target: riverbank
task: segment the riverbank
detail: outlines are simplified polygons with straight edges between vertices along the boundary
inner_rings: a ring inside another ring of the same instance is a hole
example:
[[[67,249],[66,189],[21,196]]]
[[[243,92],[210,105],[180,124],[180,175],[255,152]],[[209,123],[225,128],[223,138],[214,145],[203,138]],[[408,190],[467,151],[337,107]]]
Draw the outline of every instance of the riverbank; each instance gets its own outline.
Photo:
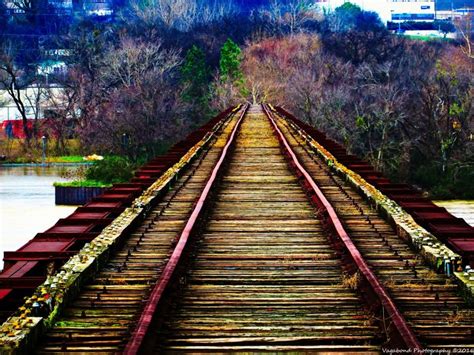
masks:
[[[41,139],[32,140],[28,148],[24,147],[26,143],[22,139],[10,138],[0,136],[0,155],[3,163],[43,163],[43,161],[49,163],[76,163],[82,161],[83,154],[83,150],[78,139],[68,139],[64,141],[64,147],[60,149],[58,148],[63,145],[57,143],[57,139],[51,138],[47,139],[44,147]]]
[[[34,163],[0,163],[0,167],[6,167],[4,168],[13,167],[68,167],[81,166],[85,166],[93,164],[92,162],[88,162],[82,161],[83,162],[78,162],[74,163],[70,162],[56,162]]]
[[[41,157],[38,157],[33,159],[25,157],[20,157],[13,159],[6,159],[0,162],[0,165],[5,166],[35,165],[54,164],[72,164],[91,163],[84,160],[83,156],[77,155],[69,155],[67,156],[50,156],[43,160]]]

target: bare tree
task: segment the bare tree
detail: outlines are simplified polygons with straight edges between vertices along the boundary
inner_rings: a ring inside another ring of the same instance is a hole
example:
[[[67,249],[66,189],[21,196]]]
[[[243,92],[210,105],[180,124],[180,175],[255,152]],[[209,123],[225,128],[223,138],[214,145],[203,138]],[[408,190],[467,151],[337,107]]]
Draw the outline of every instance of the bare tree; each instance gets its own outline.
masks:
[[[314,75],[305,69],[309,69],[318,57],[320,43],[318,37],[302,34],[298,34],[293,36],[280,39],[269,38],[257,43],[253,43],[248,45],[244,52],[243,70],[245,74],[247,88],[251,95],[251,101],[264,102],[268,101],[275,102],[283,102],[287,100],[289,92],[285,90],[290,87],[292,83],[303,80],[307,86],[308,90],[314,90]],[[297,75],[299,79],[295,79],[295,75]],[[300,77],[298,74],[304,72]]]
[[[236,105],[242,102],[243,97],[240,89],[230,80],[222,81],[218,75],[216,75],[213,82],[218,83],[214,88],[210,103],[212,107],[220,111],[232,106]]]
[[[133,40],[124,36],[116,46],[108,47],[100,61],[101,71],[93,81],[78,68],[70,77],[70,86],[75,95],[70,98],[74,100],[74,111],[80,111],[77,130],[84,145],[105,151],[126,154],[134,158],[144,154],[152,156],[156,153],[157,146],[178,136],[187,128],[190,122],[180,117],[187,117],[184,113],[188,106],[181,101],[182,90],[176,77],[178,65],[182,62],[178,51],[163,49],[159,43],[155,44]],[[127,148],[123,147],[123,136],[127,137]]]
[[[23,129],[26,139],[26,144],[29,148],[32,134],[28,124],[28,105],[25,101],[25,90],[37,80],[37,77],[28,73],[21,69],[14,63],[15,53],[15,47],[11,41],[4,41],[0,49],[0,89],[5,90],[15,105],[22,119]]]
[[[186,29],[190,27],[195,21],[195,17],[197,14],[197,5],[196,1],[184,0],[156,0],[156,6],[158,7],[158,11],[160,15],[160,19],[166,27],[170,28],[175,27],[179,29]]]
[[[287,11],[284,18],[289,27],[289,30],[291,34],[298,32],[305,23],[310,20],[316,18],[316,12],[313,7],[313,1],[305,0],[293,0],[288,3],[287,7]]]
[[[80,113],[78,102],[78,92],[66,82],[62,82],[62,87],[50,88],[44,91],[44,111],[46,118],[46,127],[42,128],[52,133],[55,138],[56,147],[55,148],[56,152],[61,155],[66,155],[69,153],[68,140],[73,134],[74,125],[79,121]]]
[[[473,30],[474,30],[472,25],[474,20],[472,14],[468,14],[459,19],[455,20],[455,26],[459,37],[463,43],[462,49],[464,54],[468,56],[469,58],[474,59],[474,45]]]
[[[43,111],[43,106],[46,100],[48,88],[39,80],[34,85],[24,90],[24,95],[26,103],[27,102],[29,110],[32,114],[33,118],[32,133],[33,138],[36,138],[38,136],[39,120],[41,118]]]
[[[45,11],[49,3],[45,0],[14,0],[13,5],[18,9],[19,9],[22,14],[30,24],[34,25],[38,25],[38,22],[40,13]]]
[[[261,14],[264,18],[267,18],[276,31],[281,33],[286,32],[292,34],[300,32],[305,23],[313,19],[319,18],[319,14],[314,6],[314,2],[310,0],[290,0],[284,1],[272,0],[268,7],[262,9]]]
[[[227,17],[231,16],[237,13],[237,9],[234,4],[232,0],[228,0],[224,1],[215,0],[211,2],[203,0],[198,5],[198,15],[196,19],[198,23],[204,23],[204,24],[220,20]]]
[[[109,50],[102,62],[102,80],[104,85],[115,86],[123,86],[128,87],[141,85],[147,80],[146,76],[151,72],[157,76],[162,77],[168,72],[174,69],[181,63],[181,59],[177,50],[163,50],[160,43],[146,43],[134,40],[127,37],[121,39],[120,46],[116,49]]]
[[[387,62],[381,65],[371,66],[364,64],[357,69],[356,76],[358,84],[355,88],[356,110],[359,114],[356,117],[356,125],[366,138],[367,150],[369,159],[378,170],[383,170],[384,166],[390,165],[393,151],[399,150],[399,144],[404,140],[400,136],[395,139],[393,138],[403,132],[402,127],[408,118],[405,109],[408,98],[407,92],[397,82],[396,78],[392,77],[393,67],[393,63]]]
[[[152,27],[158,24],[163,26],[167,29],[176,29],[186,31],[198,24],[207,23],[221,19],[232,14],[235,10],[233,3],[229,0],[225,2],[215,0],[214,2],[194,0],[131,0],[131,7],[132,14],[147,27]],[[130,19],[125,19],[128,23]]]

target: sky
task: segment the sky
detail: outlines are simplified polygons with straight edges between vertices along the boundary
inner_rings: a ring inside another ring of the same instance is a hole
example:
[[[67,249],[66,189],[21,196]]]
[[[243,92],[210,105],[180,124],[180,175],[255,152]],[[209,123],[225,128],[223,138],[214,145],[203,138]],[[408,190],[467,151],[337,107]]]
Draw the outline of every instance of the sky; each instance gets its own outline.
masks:
[[[451,3],[454,8],[469,7],[474,7],[474,0],[436,0],[436,5],[438,9],[442,10],[446,10],[451,9]],[[269,2],[269,0],[235,0],[235,2],[240,3],[244,7],[249,8],[261,5]]]

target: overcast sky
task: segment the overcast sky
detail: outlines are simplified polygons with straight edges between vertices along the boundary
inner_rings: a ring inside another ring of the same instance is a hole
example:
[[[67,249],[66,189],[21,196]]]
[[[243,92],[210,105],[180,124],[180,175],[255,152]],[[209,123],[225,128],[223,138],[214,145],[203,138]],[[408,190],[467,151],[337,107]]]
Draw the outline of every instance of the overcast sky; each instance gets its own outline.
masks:
[[[451,9],[451,5],[452,3],[454,8],[469,7],[474,7],[474,0],[436,0],[437,8],[441,10],[446,10]],[[249,8],[263,4],[269,2],[269,0],[233,0],[243,6]]]

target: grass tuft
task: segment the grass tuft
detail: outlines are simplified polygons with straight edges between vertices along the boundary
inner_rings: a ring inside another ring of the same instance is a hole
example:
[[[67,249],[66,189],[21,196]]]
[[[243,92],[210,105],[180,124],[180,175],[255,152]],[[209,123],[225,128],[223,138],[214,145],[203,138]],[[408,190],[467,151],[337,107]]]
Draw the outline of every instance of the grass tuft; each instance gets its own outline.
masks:
[[[107,184],[99,181],[91,180],[80,180],[76,181],[60,182],[55,182],[52,186],[59,187],[106,187],[110,187],[113,185],[111,184]]]
[[[343,273],[342,278],[342,285],[346,288],[354,290],[357,290],[360,282],[360,276],[359,272],[357,272],[351,275],[347,273]]]

